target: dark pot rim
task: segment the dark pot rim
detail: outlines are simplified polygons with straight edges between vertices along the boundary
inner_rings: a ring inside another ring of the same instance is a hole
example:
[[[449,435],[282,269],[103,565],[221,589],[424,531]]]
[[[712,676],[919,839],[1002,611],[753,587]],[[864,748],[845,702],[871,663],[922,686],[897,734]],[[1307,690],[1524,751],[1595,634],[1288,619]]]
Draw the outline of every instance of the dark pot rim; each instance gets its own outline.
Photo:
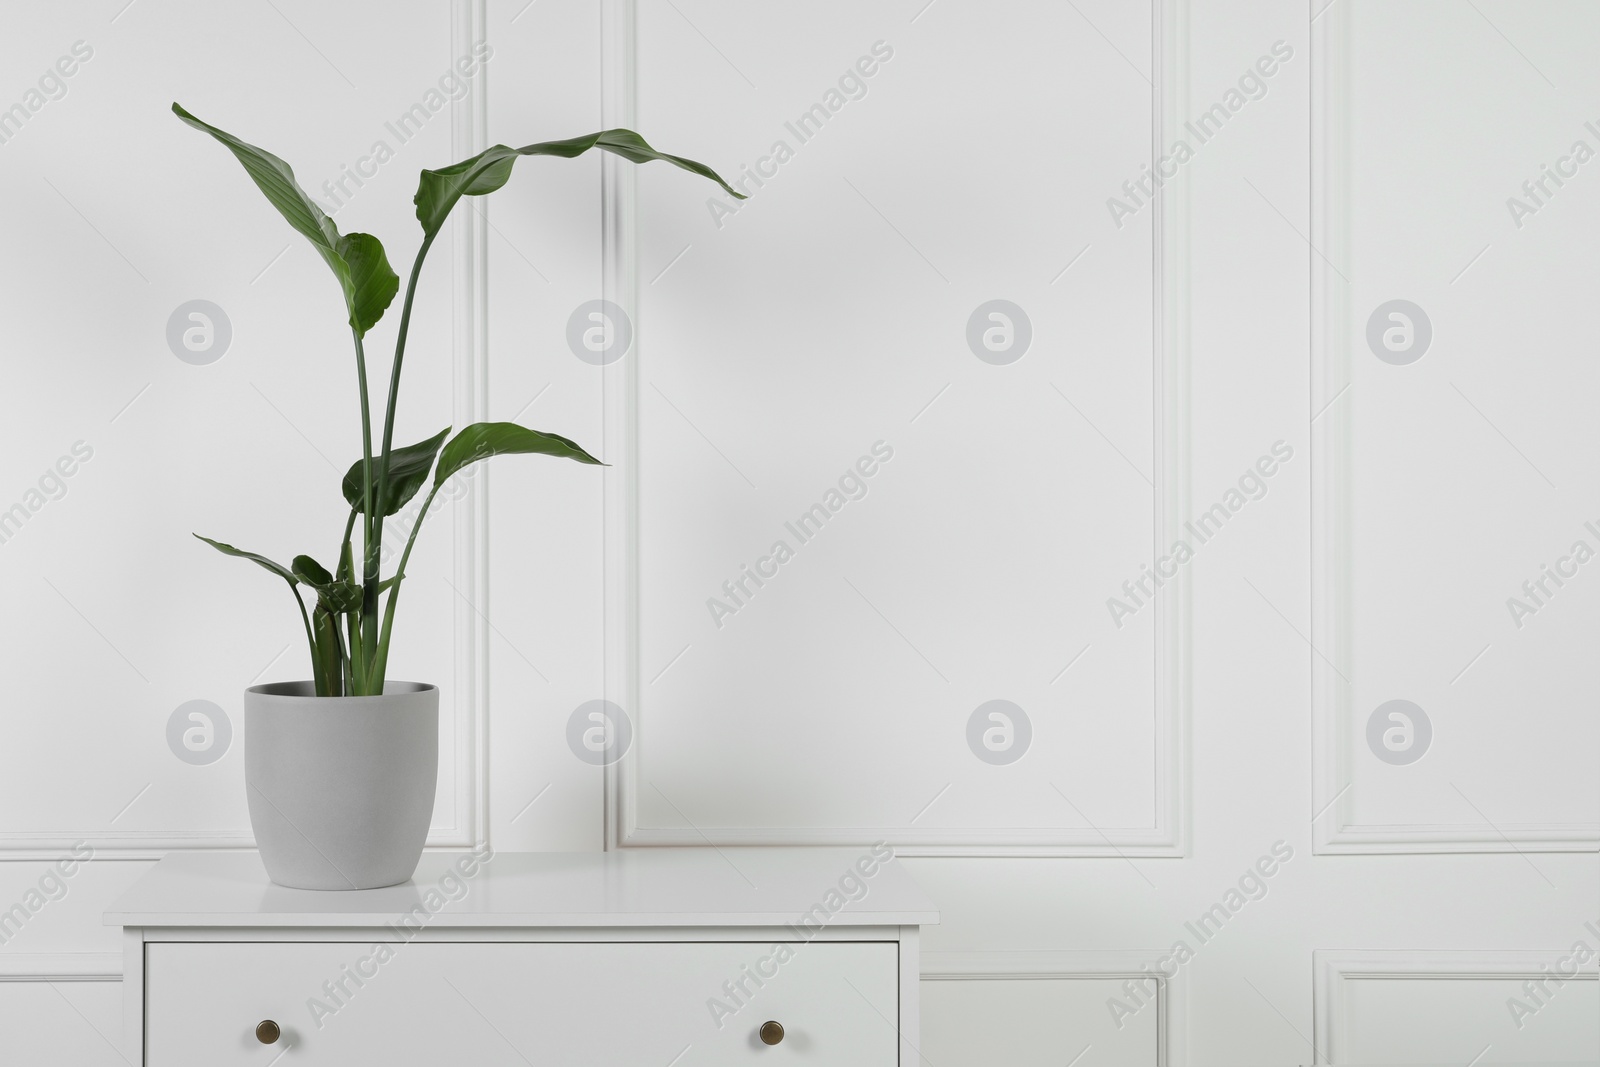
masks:
[[[280,698],[286,698],[337,703],[380,700],[392,697],[402,697],[439,691],[435,684],[398,680],[386,680],[383,694],[325,697],[316,694],[314,681],[308,680],[271,682],[248,687],[245,693]]]

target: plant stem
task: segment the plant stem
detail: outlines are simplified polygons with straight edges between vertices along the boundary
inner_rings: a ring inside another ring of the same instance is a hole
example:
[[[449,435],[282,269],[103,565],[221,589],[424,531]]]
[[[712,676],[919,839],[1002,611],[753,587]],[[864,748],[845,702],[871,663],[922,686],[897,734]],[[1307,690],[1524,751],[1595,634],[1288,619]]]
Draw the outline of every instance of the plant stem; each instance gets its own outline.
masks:
[[[368,382],[362,333],[352,326],[357,363],[363,439],[363,487],[364,539],[363,594],[361,612],[363,637],[376,637],[378,618],[379,555],[381,546],[381,522],[374,520],[372,441]],[[385,453],[385,467],[387,463],[387,447]]]
[[[434,239],[434,235],[425,235],[423,242],[419,248],[408,281],[399,324],[388,392],[379,472],[380,494],[386,498],[387,477],[392,446],[394,424],[397,410],[398,392],[415,293],[424,261]],[[379,502],[386,508],[387,498]]]
[[[337,619],[329,608],[319,602],[315,612],[315,624],[321,673],[326,682],[326,692],[318,695],[341,696],[346,695],[340,683],[342,679],[341,660],[342,642],[340,638]]]
[[[365,693],[366,667],[361,639],[361,621],[358,614],[351,613],[346,616],[349,646],[348,651],[351,677],[352,681],[351,695],[361,695]]]
[[[355,522],[359,511],[352,506],[340,544],[340,578],[346,580],[352,579],[353,575],[350,572],[351,545],[350,544]]]
[[[396,569],[386,605],[375,660],[379,672],[376,676],[381,679],[385,670],[396,606],[411,552],[421,527],[428,516],[431,505],[441,486],[436,484],[429,492],[421,508]]]
[[[342,653],[347,692],[356,695],[363,693],[366,674],[366,665],[361,652],[360,630],[361,620],[359,614],[352,613],[345,616],[349,636],[348,647]],[[354,526],[359,510],[353,507],[349,514],[341,543],[337,576],[340,581],[352,581],[354,577],[353,556],[351,541]]]
[[[309,617],[302,599],[297,590],[295,582],[285,579],[301,613],[313,668],[314,682],[317,695],[322,696],[326,695],[327,686],[321,671],[317,647]]]
[[[381,532],[381,517],[387,510],[388,482],[399,387],[415,293],[422,267],[435,235],[426,234],[417,254],[408,280],[397,337],[388,391],[378,475],[379,494],[377,527]],[[400,583],[397,577],[386,607],[382,638],[377,634],[377,557],[369,548],[367,577],[364,583],[363,611],[364,641],[371,649],[373,660],[365,683],[370,690],[381,694],[385,680],[389,633]],[[426,514],[426,504],[411,535],[411,541]],[[369,494],[367,511],[369,523],[374,521]],[[365,419],[365,376],[363,370],[363,410]],[[396,575],[404,574],[403,558]],[[409,540],[406,555],[411,551]]]
[[[349,695],[357,695],[356,683],[353,666],[353,662],[346,648],[344,635],[339,633],[339,654],[342,672],[342,679],[344,692]],[[336,618],[335,626],[337,634],[338,621]]]

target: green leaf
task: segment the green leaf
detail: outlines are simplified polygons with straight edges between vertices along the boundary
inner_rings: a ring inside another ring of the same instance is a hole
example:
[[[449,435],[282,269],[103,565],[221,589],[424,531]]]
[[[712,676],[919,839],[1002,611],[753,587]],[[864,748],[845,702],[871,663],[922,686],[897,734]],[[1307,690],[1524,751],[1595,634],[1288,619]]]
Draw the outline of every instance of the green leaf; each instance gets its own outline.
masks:
[[[193,534],[200,540],[227,555],[247,559],[276,575],[288,581],[293,585],[299,581],[295,574],[280,564],[257,554],[238,549],[233,546],[210,539],[198,534]]]
[[[428,473],[450,429],[450,427],[425,441],[393,450],[390,455],[389,490],[387,498],[383,497],[376,482],[378,474],[378,456],[373,456],[374,499],[387,499],[384,516],[394,515],[409,502],[426,482]],[[359,513],[364,514],[362,460],[357,460],[343,478],[342,491],[347,502]]]
[[[337,614],[343,614],[359,610],[362,603],[362,588],[354,582],[338,580],[313,558],[306,555],[297,555],[292,562],[293,575],[303,584],[313,589],[318,594],[319,608]]]
[[[349,281],[347,285],[341,275],[341,285],[345,287],[347,305],[350,315],[349,323],[364,337],[368,330],[379,321],[393,300],[399,288],[399,278],[389,263],[381,240],[370,234],[355,232],[340,237],[335,249],[348,265]]]
[[[380,320],[398,290],[399,279],[388,263],[381,241],[372,235],[357,233],[341,236],[333,222],[296,181],[291,167],[283,160],[195,117],[175,102],[171,110],[186,124],[209,134],[231,151],[263,194],[295,230],[307,238],[335,274],[345,298],[350,324],[362,337]]]
[[[422,171],[415,199],[418,219],[428,240],[437,233],[461,196],[485,195],[502,187],[509,178],[516,159],[521,156],[552,156],[574,158],[593,148],[605,150],[637,164],[653,161],[664,161],[717,182],[724,190],[737,199],[746,199],[710,168],[693,160],[657,152],[638,134],[628,129],[614,129],[566,140],[540,143],[516,149],[503,145],[496,145],[475,156],[442,169]]]
[[[458,471],[473,463],[496,455],[515,454],[544,454],[589,464],[604,465],[571,440],[557,435],[528,429],[512,423],[478,423],[465,428],[444,447],[434,474],[434,487],[437,488]]]
[[[347,582],[337,582],[330,586],[318,589],[318,607],[335,614],[348,614],[360,611],[362,604],[362,587],[356,584]]]
[[[297,555],[292,562],[292,569],[295,576],[307,585],[314,587],[334,584],[335,579],[321,564],[307,555]]]
[[[313,644],[314,658],[313,665],[318,696],[329,696],[336,697],[344,695],[344,666],[345,656],[339,633],[336,615],[324,602],[320,601],[315,616],[315,639]]]

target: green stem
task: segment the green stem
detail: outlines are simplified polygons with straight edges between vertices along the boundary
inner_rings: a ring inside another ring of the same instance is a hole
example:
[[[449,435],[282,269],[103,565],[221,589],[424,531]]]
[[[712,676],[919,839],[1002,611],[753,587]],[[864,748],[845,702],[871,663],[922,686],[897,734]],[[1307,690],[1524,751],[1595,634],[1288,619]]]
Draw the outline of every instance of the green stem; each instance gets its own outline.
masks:
[[[327,684],[327,691],[318,695],[333,696],[345,695],[339,684],[341,677],[340,655],[342,646],[336,617],[324,604],[319,603],[315,611],[315,629],[320,669]]]
[[[373,676],[381,680],[384,676],[398,597],[405,576],[409,558],[419,532],[428,515],[433,501],[442,485],[436,484],[427,495],[406,544],[393,578],[393,582],[385,608],[381,631],[375,656],[376,672]]]
[[[351,681],[350,689],[351,695],[363,695],[365,691],[365,666],[364,653],[361,641],[361,621],[358,613],[351,613],[346,616],[348,636],[348,651]]]
[[[301,613],[313,669],[314,682],[317,695],[322,696],[327,695],[327,682],[322,676],[317,646],[313,633],[310,620],[303,601],[298,593],[295,582],[285,579]]]
[[[351,652],[346,648],[344,635],[340,633],[340,660],[342,669],[343,687],[346,694],[351,695],[358,695],[356,680],[354,672],[354,662],[351,656]],[[347,615],[346,620],[353,619],[354,615]],[[350,627],[353,634],[355,627]]]
[[[388,392],[379,473],[380,495],[385,498],[379,501],[384,511],[387,504],[387,481],[397,407],[399,386],[415,293],[424,261],[434,239],[434,234],[425,236],[416,256],[408,281],[399,324]]]
[[[381,546],[381,523],[374,521],[374,511],[371,422],[368,384],[363,337],[359,330],[352,327],[357,363],[363,439],[363,464],[362,468],[364,532],[363,600],[361,611],[363,635],[376,637],[378,614],[379,554]]]
[[[346,526],[340,544],[340,578],[346,580],[353,578],[351,562],[351,540],[356,519],[359,513],[358,509],[352,508],[348,517]]]
[[[387,492],[399,387],[415,294],[424,261],[436,234],[426,234],[417,254],[408,280],[397,336],[389,384],[378,472],[379,499],[376,520],[369,503],[368,519],[381,534],[382,517],[387,511]],[[385,678],[389,634],[400,584],[398,577],[386,605],[381,637],[371,628],[364,632],[365,643],[372,649],[372,659],[366,682],[367,691],[381,694]],[[377,620],[376,557],[369,549],[367,578],[364,583],[363,622],[375,628]],[[416,534],[415,526],[404,555],[408,555]],[[396,576],[405,573],[403,560]]]
[[[353,612],[345,617],[348,634],[348,646],[342,653],[347,692],[355,696],[363,693],[366,665],[361,652],[360,630],[361,620],[359,614]],[[359,509],[351,508],[341,543],[337,576],[340,581],[352,581],[354,577],[353,554],[351,539]]]

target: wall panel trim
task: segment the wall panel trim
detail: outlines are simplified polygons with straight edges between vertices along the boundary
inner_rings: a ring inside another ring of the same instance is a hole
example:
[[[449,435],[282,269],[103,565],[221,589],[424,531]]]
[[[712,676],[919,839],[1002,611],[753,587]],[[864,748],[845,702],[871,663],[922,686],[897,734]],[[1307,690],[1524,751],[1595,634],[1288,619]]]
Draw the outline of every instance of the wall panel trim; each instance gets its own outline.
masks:
[[[1548,978],[1548,967],[1571,950],[1558,948],[1545,950],[1319,950],[1313,953],[1314,1049],[1316,1064],[1340,1063],[1347,1054],[1350,1036],[1347,1006],[1347,984],[1354,980],[1412,979],[1417,980],[1533,980]],[[1600,980],[1593,966],[1576,974],[1575,980]]]
[[[40,981],[45,982],[74,981],[121,981],[123,974],[123,956],[119,953],[0,953],[0,982]]]
[[[1320,813],[1314,822],[1313,854],[1491,853],[1502,852],[1600,852],[1600,823],[1509,824],[1498,827],[1466,824],[1356,823],[1353,808],[1352,693],[1347,671],[1351,663],[1350,515],[1354,481],[1350,467],[1353,427],[1348,395],[1352,378],[1349,283],[1324,259],[1349,264],[1349,117],[1343,102],[1348,101],[1351,4],[1327,4],[1311,26],[1311,180],[1310,184],[1311,348],[1311,573],[1313,804]]]
[[[637,821],[640,743],[605,772],[604,833],[607,848],[642,846],[849,846],[888,840],[905,856],[1097,856],[1179,857],[1188,854],[1188,647],[1189,575],[1185,569],[1165,586],[1166,599],[1156,601],[1156,705],[1154,709],[1155,825],[1146,827],[1030,829],[1002,828],[918,830],[907,827],[641,827]],[[621,461],[605,472],[605,694],[633,715],[636,739],[646,735],[639,663],[639,596],[638,367],[647,328],[637,315],[638,268],[635,252],[635,170],[608,158],[603,169],[603,295],[628,311],[636,326],[633,352],[604,369],[605,448]],[[1159,473],[1152,538],[1158,555],[1178,537],[1188,500],[1186,182],[1164,185],[1154,213],[1154,452]],[[1186,103],[1187,0],[1149,0],[1152,6],[1152,163],[1175,138]],[[632,126],[636,92],[636,10],[634,0],[603,0],[603,113],[607,126]]]
[[[1148,979],[1145,969],[1167,954],[1166,950],[1126,950],[1004,951],[925,952],[922,956],[921,981],[946,981],[1130,979]],[[1157,1067],[1182,1067],[1186,1064],[1187,1004],[1186,980],[1181,969],[1172,977],[1157,978]]]

